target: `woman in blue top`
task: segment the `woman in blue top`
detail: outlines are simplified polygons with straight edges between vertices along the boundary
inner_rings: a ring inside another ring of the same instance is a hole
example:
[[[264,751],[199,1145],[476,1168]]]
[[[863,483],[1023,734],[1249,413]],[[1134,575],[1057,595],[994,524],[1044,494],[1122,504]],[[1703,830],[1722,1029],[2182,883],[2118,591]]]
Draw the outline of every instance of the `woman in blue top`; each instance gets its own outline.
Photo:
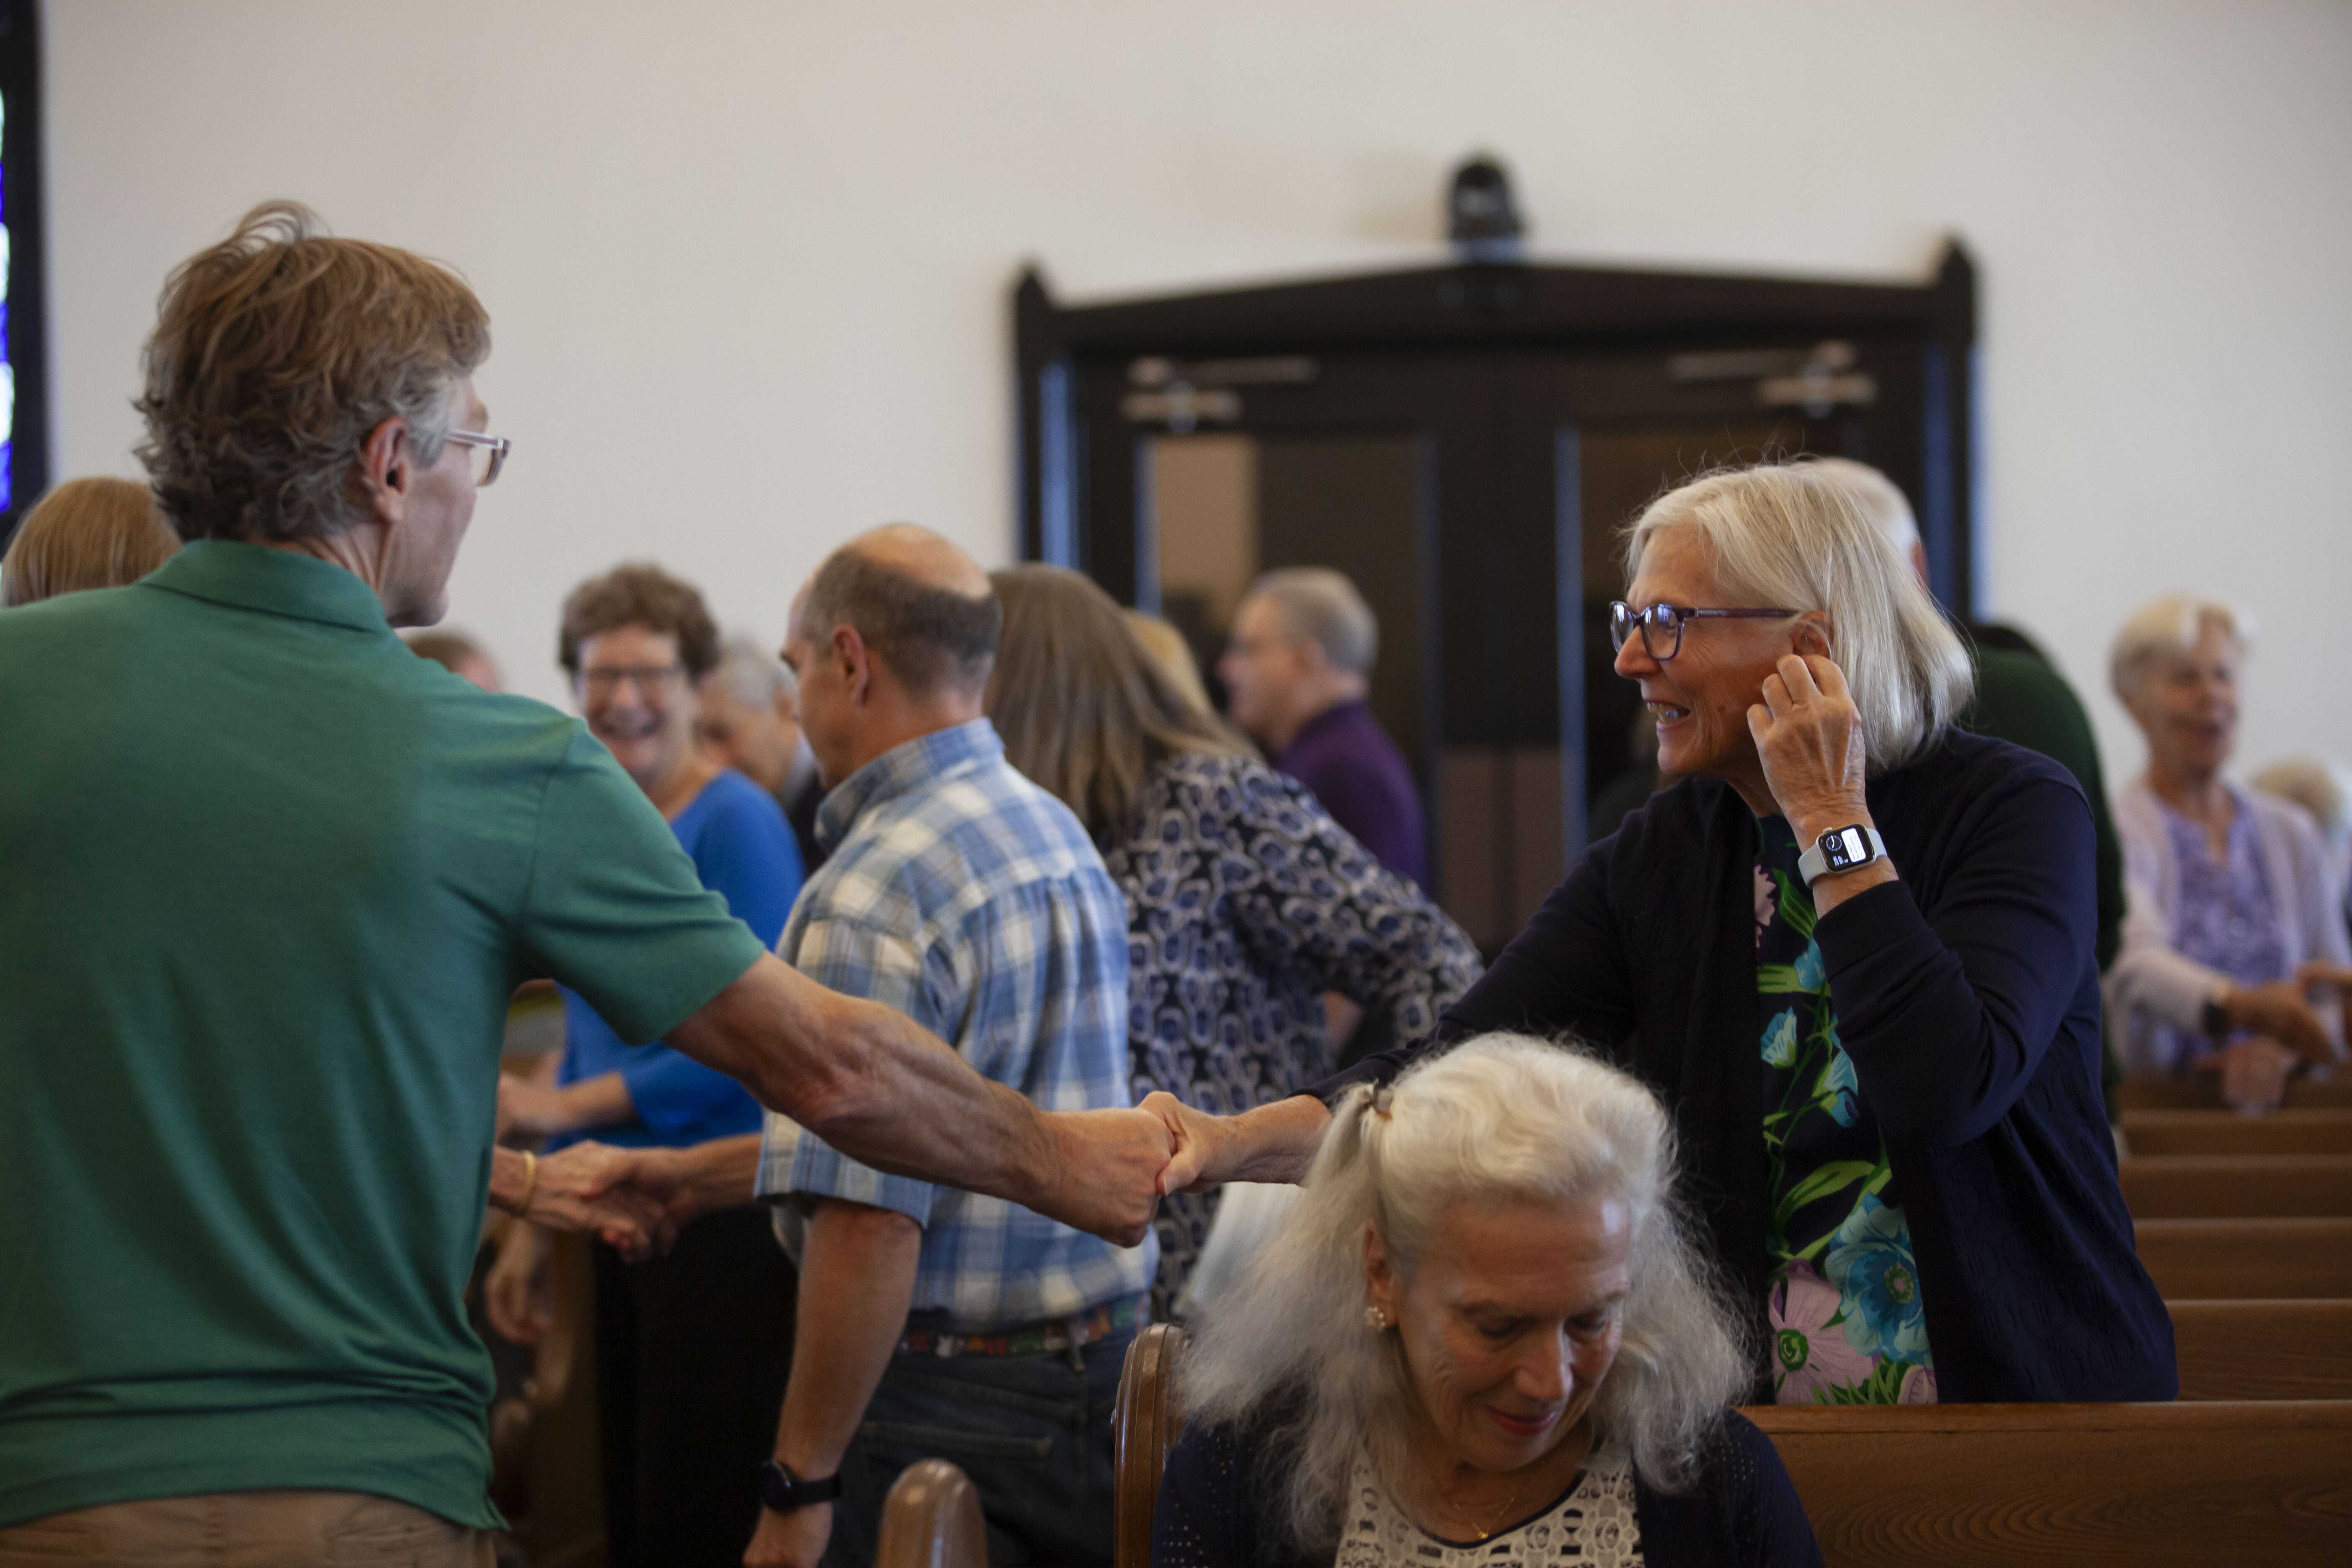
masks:
[[[665,1563],[735,1563],[746,1521],[757,1513],[756,1476],[785,1386],[796,1279],[761,1209],[749,1206],[706,1215],[684,1230],[668,1258],[633,1267],[602,1246],[595,1254],[597,1354],[609,1542],[614,1562],[641,1561],[641,1547],[656,1548]],[[717,662],[718,633],[696,589],[647,565],[627,565],[581,585],[565,604],[560,651],[589,726],[664,814],[706,887],[723,895],[732,913],[772,947],[803,880],[797,847],[775,800],[748,779],[712,762],[695,747],[696,681]],[[679,1146],[760,1130],[761,1110],[737,1081],[659,1044],[629,1047],[577,994],[565,990],[566,1045],[552,1084],[510,1078],[501,1086],[500,1112],[509,1136],[545,1137],[551,1147],[590,1137],[609,1144]],[[545,1331],[546,1234],[518,1225],[508,1236],[486,1291],[493,1327],[524,1343]]]

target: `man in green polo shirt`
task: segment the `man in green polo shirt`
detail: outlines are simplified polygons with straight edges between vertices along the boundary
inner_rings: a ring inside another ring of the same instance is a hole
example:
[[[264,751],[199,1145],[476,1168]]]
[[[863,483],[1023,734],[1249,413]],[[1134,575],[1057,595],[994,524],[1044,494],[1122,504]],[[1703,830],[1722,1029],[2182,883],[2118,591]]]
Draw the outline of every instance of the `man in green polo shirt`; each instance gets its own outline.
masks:
[[[460,1302],[486,1197],[537,1219],[646,1240],[662,1194],[603,1195],[597,1150],[538,1163],[492,1147],[498,1049],[507,997],[526,978],[558,978],[632,1041],[666,1038],[864,1162],[1006,1197],[1118,1240],[1140,1239],[1169,1147],[1162,1124],[1135,1110],[1045,1116],[893,1012],[831,994],[785,969],[704,889],[657,813],[581,724],[530,700],[485,694],[406,650],[391,627],[435,621],[477,497],[505,459],[471,382],[489,346],[483,310],[453,273],[400,250],[322,237],[307,211],[277,205],[173,274],[146,359],[144,462],[187,549],[143,583],[0,613],[0,1564],[64,1551],[110,1562],[173,1561],[205,1542],[239,1564],[354,1560],[488,1564],[487,1360]]]

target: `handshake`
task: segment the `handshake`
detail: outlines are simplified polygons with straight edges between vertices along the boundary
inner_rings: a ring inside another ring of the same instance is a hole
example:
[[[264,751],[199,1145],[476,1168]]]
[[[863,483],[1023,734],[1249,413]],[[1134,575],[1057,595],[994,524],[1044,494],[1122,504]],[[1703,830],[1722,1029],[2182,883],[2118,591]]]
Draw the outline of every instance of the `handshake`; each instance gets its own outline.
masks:
[[[986,1181],[943,1168],[911,1151],[904,1162],[868,1162],[929,1181],[988,1192],[1123,1247],[1140,1244],[1165,1193],[1212,1188],[1226,1181],[1291,1182],[1301,1176],[1328,1116],[1320,1102],[1301,1096],[1230,1118],[1214,1117],[1157,1091],[1134,1109],[1040,1113],[1034,1118],[1034,1145],[1003,1163],[1003,1175]],[[752,1202],[759,1159],[757,1134],[688,1147],[625,1149],[583,1142],[540,1160],[520,1216],[542,1228],[592,1233],[635,1262],[667,1252],[679,1228],[702,1213]]]

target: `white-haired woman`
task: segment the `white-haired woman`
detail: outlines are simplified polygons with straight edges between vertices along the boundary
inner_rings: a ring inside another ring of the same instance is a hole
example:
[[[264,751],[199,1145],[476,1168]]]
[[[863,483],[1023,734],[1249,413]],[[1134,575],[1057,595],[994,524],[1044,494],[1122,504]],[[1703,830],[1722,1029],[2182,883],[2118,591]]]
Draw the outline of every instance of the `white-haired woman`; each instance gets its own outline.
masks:
[[[2108,979],[2128,1074],[2217,1071],[2225,1100],[2252,1110],[2278,1104],[2290,1074],[2307,1061],[2332,1062],[2342,1057],[2342,1017],[2336,1006],[2314,1007],[2309,987],[2352,979],[2338,872],[2309,816],[2292,804],[2237,787],[2221,776],[2237,742],[2239,676],[2251,636],[2245,617],[2227,604],[2179,595],[2151,603],[2125,624],[2112,652],[2114,689],[2147,736],[2147,771],[2118,792],[2115,811],[2125,855],[2129,907],[2123,946]]]
[[[1342,1097],[1297,1205],[1232,1295],[1207,1311],[1181,1374],[1192,1422],[1166,1469],[1154,1527],[1156,1568],[1243,1568],[1336,1561],[1343,1568],[1486,1568],[1542,1563],[1811,1564],[1822,1561],[1801,1506],[1769,1440],[1727,1407],[1751,1379],[1740,1328],[1678,1222],[1667,1114],[1641,1083],[1588,1056],[1528,1037],[1492,1034],[1420,1063],[1386,1089],[1359,1085]]]
[[[1967,654],[1908,566],[1837,474],[1801,465],[1717,472],[1659,498],[1629,531],[1627,600],[1615,608],[1619,674],[1637,682],[1657,721],[1660,767],[1675,780],[1587,853],[1481,982],[1444,1016],[1439,1040],[1507,1027],[1608,1041],[1674,1108],[1716,1248],[1770,1344],[1773,1395],[1793,1402],[2162,1400],[2178,1388],[2169,1318],[2136,1254],[2098,1086],[2100,1005],[2091,812],[2074,778],[2051,759],[1953,726],[1971,683]],[[1319,1104],[1301,1098],[1220,1122],[1150,1101],[1186,1142],[1171,1177],[1280,1179],[1323,1121]],[[1400,1064],[1375,1057],[1353,1071],[1374,1079]]]

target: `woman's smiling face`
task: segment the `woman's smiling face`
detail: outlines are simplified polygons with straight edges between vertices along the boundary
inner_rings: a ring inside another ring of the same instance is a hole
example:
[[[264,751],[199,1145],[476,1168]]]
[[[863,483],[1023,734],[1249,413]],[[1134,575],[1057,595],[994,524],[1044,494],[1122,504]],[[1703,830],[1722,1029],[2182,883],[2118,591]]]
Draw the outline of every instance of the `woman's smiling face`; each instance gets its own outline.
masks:
[[[1398,1276],[1376,1231],[1367,1231],[1366,1259],[1369,1298],[1396,1327],[1427,1431],[1460,1463],[1497,1474],[1517,1470],[1542,1458],[1580,1425],[1614,1361],[1622,1335],[1622,1309],[1630,1287],[1631,1214],[1622,1200],[1593,1203],[1454,1203],[1447,1206],[1411,1279]]]
[[[1812,618],[1698,619],[1684,625],[1679,650],[1664,662],[1652,658],[1641,635],[1629,637],[1614,660],[1616,673],[1637,683],[1657,725],[1659,768],[1670,777],[1758,778],[1762,774],[1747,714],[1780,658],[1792,652],[1830,652]],[[1714,548],[1698,528],[1683,525],[1664,527],[1649,540],[1624,602],[1637,613],[1659,603],[1687,607],[1758,608],[1751,600],[1719,589]]]

